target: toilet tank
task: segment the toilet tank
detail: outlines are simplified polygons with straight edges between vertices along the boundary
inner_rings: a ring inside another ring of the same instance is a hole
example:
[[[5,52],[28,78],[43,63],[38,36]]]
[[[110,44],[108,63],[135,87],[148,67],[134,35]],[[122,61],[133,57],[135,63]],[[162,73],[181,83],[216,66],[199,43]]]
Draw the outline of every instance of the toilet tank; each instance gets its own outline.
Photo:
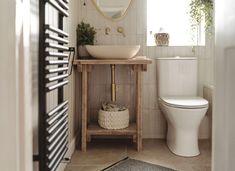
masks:
[[[159,97],[168,96],[196,96],[197,94],[197,58],[195,57],[169,57],[165,58],[158,58],[157,61],[157,69],[158,89],[158,93]]]

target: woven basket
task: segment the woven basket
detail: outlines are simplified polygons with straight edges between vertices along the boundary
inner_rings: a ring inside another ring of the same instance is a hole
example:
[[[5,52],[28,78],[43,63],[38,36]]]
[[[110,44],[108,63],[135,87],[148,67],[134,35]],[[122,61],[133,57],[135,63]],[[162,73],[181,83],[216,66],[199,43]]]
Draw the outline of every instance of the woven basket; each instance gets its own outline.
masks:
[[[105,111],[100,109],[99,111],[98,118],[98,122],[100,126],[101,127],[107,129],[121,129],[125,128],[129,126],[129,110],[127,109],[123,111],[115,111],[117,112]]]

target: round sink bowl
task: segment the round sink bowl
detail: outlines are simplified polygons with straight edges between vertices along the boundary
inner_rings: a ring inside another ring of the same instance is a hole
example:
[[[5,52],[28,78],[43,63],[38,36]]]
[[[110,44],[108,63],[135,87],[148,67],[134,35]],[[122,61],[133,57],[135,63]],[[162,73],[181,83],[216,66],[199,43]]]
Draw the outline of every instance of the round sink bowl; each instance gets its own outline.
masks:
[[[102,59],[126,59],[133,58],[138,52],[140,48],[140,45],[87,45],[85,46],[88,52],[92,57]]]

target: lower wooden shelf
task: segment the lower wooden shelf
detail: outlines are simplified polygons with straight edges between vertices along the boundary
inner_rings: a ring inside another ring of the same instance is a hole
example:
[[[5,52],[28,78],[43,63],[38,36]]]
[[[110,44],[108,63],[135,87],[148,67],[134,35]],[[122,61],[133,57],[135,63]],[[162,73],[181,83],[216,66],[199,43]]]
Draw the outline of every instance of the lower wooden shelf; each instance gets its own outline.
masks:
[[[89,124],[87,130],[87,134],[88,136],[95,135],[136,135],[137,133],[137,128],[136,123],[130,123],[129,127],[128,127],[124,129],[111,130],[102,128],[98,125],[98,123],[96,124]]]

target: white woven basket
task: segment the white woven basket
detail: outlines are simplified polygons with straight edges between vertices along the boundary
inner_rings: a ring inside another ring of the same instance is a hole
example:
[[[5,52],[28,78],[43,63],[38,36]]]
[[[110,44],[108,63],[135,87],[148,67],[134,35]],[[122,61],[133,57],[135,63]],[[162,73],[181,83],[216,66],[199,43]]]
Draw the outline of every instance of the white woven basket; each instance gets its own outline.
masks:
[[[113,112],[109,111],[105,111],[101,109],[99,111],[98,118],[98,122],[100,126],[101,127],[107,129],[121,129],[125,128],[129,126],[129,110],[127,109],[123,111],[119,111]]]

